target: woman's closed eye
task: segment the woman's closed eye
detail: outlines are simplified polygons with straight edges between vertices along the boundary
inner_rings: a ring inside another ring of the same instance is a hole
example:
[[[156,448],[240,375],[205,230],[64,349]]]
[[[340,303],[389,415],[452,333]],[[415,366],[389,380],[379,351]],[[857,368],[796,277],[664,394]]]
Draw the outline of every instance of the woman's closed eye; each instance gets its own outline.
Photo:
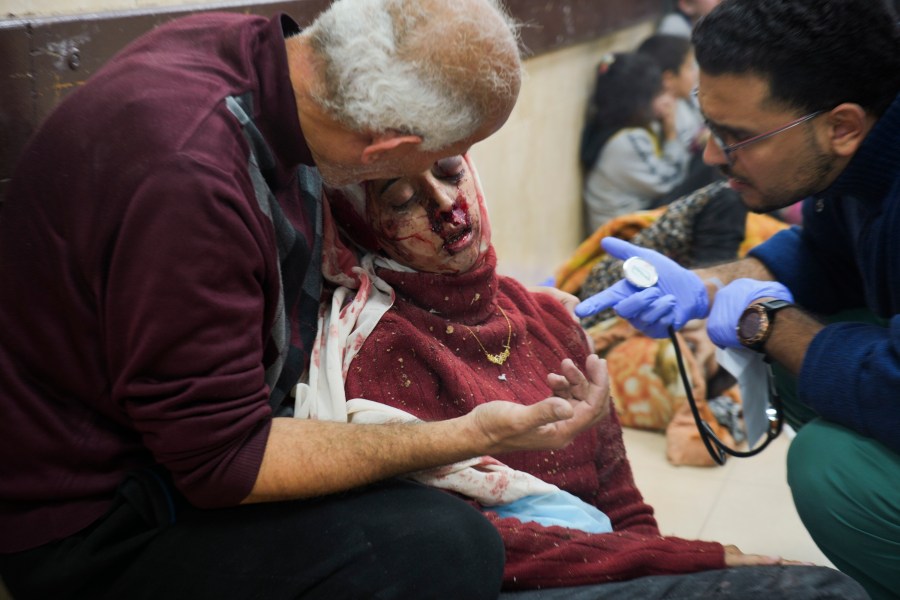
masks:
[[[459,172],[451,175],[445,175],[442,179],[451,183],[455,185],[460,183],[464,178],[466,174],[465,169],[461,169]]]
[[[399,211],[407,210],[415,204],[419,199],[417,190],[411,185],[405,183],[392,185],[389,191],[382,198],[392,210]]]
[[[442,159],[434,163],[432,170],[432,174],[436,177],[440,179],[457,183],[462,179],[466,172],[465,166],[465,162],[462,156],[454,156],[448,158]]]

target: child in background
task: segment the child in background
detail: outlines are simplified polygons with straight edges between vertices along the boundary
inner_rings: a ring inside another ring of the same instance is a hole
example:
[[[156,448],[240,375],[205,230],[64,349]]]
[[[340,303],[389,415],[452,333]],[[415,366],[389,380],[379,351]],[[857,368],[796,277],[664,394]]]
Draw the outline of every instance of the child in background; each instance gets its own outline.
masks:
[[[678,139],[675,121],[675,97],[664,89],[662,71],[654,59],[639,53],[617,53],[604,56],[597,70],[595,86],[588,103],[581,139],[580,162],[584,176],[583,199],[586,211],[587,235],[614,217],[649,208],[684,180],[689,159],[688,150]]]
[[[702,156],[708,134],[703,117],[692,94],[697,87],[699,73],[690,41],[686,38],[674,35],[657,34],[649,37],[638,47],[637,52],[652,58],[662,68],[663,87],[676,98],[675,122],[678,137],[689,153],[688,171],[682,183],[658,200],[657,205],[667,204],[673,200],[723,178],[717,169],[704,164]]]
[[[698,84],[699,71],[694,56],[693,49],[689,40],[678,36],[662,34],[655,34],[644,40],[637,49],[637,53],[646,55],[656,61],[662,71],[663,88],[676,98],[676,128],[679,139],[694,153],[701,152],[705,144],[707,131],[703,118],[693,97],[693,92]]]

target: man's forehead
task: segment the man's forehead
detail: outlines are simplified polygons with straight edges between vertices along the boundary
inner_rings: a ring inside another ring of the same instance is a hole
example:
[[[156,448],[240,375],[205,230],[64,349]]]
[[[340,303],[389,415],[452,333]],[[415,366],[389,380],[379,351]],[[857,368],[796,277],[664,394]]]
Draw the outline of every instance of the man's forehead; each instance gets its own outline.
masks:
[[[774,111],[774,107],[765,101],[771,96],[768,82],[759,76],[748,74],[709,75],[701,72],[699,78],[697,99],[705,116],[714,121],[748,117]]]

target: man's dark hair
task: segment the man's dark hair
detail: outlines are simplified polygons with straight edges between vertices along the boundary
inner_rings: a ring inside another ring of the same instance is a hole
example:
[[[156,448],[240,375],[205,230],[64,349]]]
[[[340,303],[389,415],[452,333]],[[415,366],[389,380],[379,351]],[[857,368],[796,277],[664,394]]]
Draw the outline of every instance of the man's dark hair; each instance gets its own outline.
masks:
[[[579,155],[581,167],[586,171],[593,167],[606,141],[619,130],[628,127],[649,127],[654,119],[652,105],[654,98],[662,92],[662,72],[655,60],[645,55],[634,53],[618,53],[605,57],[598,66],[594,89],[587,105]]]
[[[857,103],[874,115],[880,116],[900,91],[900,29],[895,13],[885,0],[725,0],[697,24],[691,35],[696,57],[702,72],[714,76],[726,74],[752,74],[769,81],[772,100],[805,112],[831,108],[843,102]]]
[[[655,34],[645,39],[639,46],[636,52],[649,56],[655,60],[664,72],[671,72],[677,75],[681,69],[691,49],[691,42],[686,37],[666,34]]]

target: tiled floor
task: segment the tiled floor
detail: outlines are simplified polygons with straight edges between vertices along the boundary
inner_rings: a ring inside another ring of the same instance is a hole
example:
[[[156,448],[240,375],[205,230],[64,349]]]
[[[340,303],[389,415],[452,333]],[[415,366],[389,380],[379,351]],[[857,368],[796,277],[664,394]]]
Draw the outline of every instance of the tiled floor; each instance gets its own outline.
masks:
[[[746,553],[772,555],[834,567],[816,546],[803,526],[795,510],[786,480],[785,457],[790,441],[784,433],[773,441],[769,447],[757,456],[748,458],[730,458],[722,467],[675,467],[665,459],[665,434],[625,428],[625,443],[638,486],[648,503],[653,506],[662,533],[690,539],[701,539],[736,545]]]

